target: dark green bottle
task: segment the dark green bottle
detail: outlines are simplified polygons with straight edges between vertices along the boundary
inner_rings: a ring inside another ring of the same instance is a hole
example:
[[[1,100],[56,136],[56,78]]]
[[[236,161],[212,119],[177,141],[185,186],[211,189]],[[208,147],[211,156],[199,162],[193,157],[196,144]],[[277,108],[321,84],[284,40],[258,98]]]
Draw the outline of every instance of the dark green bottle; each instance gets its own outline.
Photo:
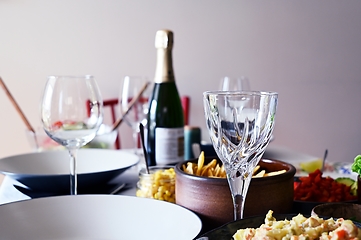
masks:
[[[156,32],[155,42],[155,46],[157,50],[157,61],[154,82],[155,82],[153,92],[149,102],[149,107],[147,129],[147,147],[148,157],[147,161],[150,166],[159,165],[175,164],[184,160],[184,124],[183,111],[179,94],[176,85],[173,71],[172,60],[173,35],[172,31],[166,30],[160,30]]]

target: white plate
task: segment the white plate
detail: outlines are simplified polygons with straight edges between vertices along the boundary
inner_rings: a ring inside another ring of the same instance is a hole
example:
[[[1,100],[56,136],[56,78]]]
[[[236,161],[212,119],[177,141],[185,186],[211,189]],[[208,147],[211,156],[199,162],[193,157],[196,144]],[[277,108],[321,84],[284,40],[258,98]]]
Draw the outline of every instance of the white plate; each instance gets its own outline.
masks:
[[[60,150],[58,151],[46,151],[12,156],[0,159],[0,172],[20,182],[33,190],[53,192],[62,192],[70,190],[70,159],[67,150]],[[132,166],[138,163],[139,159],[135,154],[118,150],[92,149],[79,149],[77,160],[78,184],[78,189],[85,189],[98,185],[105,184]]]
[[[175,204],[157,200],[125,196],[107,195],[85,195],[71,196],[66,196],[43,198],[28,200],[7,204],[0,206],[0,227],[1,239],[105,239],[109,240],[116,239],[130,239],[134,240],[147,239],[165,239],[182,240],[195,238],[200,231],[202,226],[200,219],[192,212]]]

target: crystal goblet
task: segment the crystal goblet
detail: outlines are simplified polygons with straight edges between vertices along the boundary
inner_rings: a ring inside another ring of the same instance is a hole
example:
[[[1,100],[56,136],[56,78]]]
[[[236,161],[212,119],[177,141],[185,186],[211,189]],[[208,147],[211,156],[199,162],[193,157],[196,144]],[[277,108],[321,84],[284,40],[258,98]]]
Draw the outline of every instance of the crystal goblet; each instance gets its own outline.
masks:
[[[278,94],[274,92],[270,92],[252,91],[248,92],[232,91],[208,91],[203,94],[205,117],[211,141],[219,158],[222,162],[226,170],[228,183],[231,191],[234,207],[234,220],[242,219],[245,200],[253,171],[263,154],[270,140],[274,126],[278,98]]]

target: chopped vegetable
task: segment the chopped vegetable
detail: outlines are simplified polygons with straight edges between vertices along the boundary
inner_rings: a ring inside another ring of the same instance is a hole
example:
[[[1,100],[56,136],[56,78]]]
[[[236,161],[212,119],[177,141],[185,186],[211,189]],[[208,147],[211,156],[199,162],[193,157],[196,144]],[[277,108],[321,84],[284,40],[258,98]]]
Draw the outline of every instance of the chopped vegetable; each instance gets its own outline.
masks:
[[[358,183],[356,180],[353,184],[352,186],[351,184],[351,194],[355,196],[357,196]]]
[[[310,174],[306,177],[299,177],[300,182],[295,182],[294,187],[294,200],[308,201],[319,202],[336,202],[356,200],[358,197],[351,194],[351,187],[344,184],[336,181],[330,177],[322,177],[322,172],[318,169]]]
[[[360,175],[361,175],[361,155],[357,155],[359,156],[356,156],[352,165],[351,168],[352,171]]]
[[[336,178],[335,181],[339,183],[346,184],[344,185],[350,186],[350,192],[353,196],[357,196],[357,189],[358,185],[356,180],[346,177],[338,177],[340,178]]]
[[[340,177],[335,179],[336,182],[344,184],[348,186],[352,186],[354,183],[356,181],[350,178],[344,177]]]

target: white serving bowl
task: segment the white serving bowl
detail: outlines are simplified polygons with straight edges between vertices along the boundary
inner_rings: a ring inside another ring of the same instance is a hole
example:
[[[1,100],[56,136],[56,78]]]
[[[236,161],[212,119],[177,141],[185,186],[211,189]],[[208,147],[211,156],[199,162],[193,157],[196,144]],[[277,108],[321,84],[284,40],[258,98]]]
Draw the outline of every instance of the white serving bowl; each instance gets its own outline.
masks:
[[[192,212],[178,205],[162,201],[157,201],[152,199],[115,195],[85,195],[71,196],[64,196],[33,199],[7,204],[0,206],[0,225],[1,239],[35,239],[39,240],[48,239],[105,239],[109,240],[122,239],[131,239],[135,240],[148,239],[170,239],[175,240],[194,239],[201,230],[202,224],[199,218]]]
[[[52,192],[62,192],[70,190],[70,158],[67,150],[60,150],[58,151],[44,151],[11,156],[0,159],[0,172],[16,180],[33,190]],[[139,162],[139,158],[135,154],[124,151],[117,150],[97,149],[80,149],[77,156],[78,189],[84,189],[107,183],[130,167],[135,165]]]

